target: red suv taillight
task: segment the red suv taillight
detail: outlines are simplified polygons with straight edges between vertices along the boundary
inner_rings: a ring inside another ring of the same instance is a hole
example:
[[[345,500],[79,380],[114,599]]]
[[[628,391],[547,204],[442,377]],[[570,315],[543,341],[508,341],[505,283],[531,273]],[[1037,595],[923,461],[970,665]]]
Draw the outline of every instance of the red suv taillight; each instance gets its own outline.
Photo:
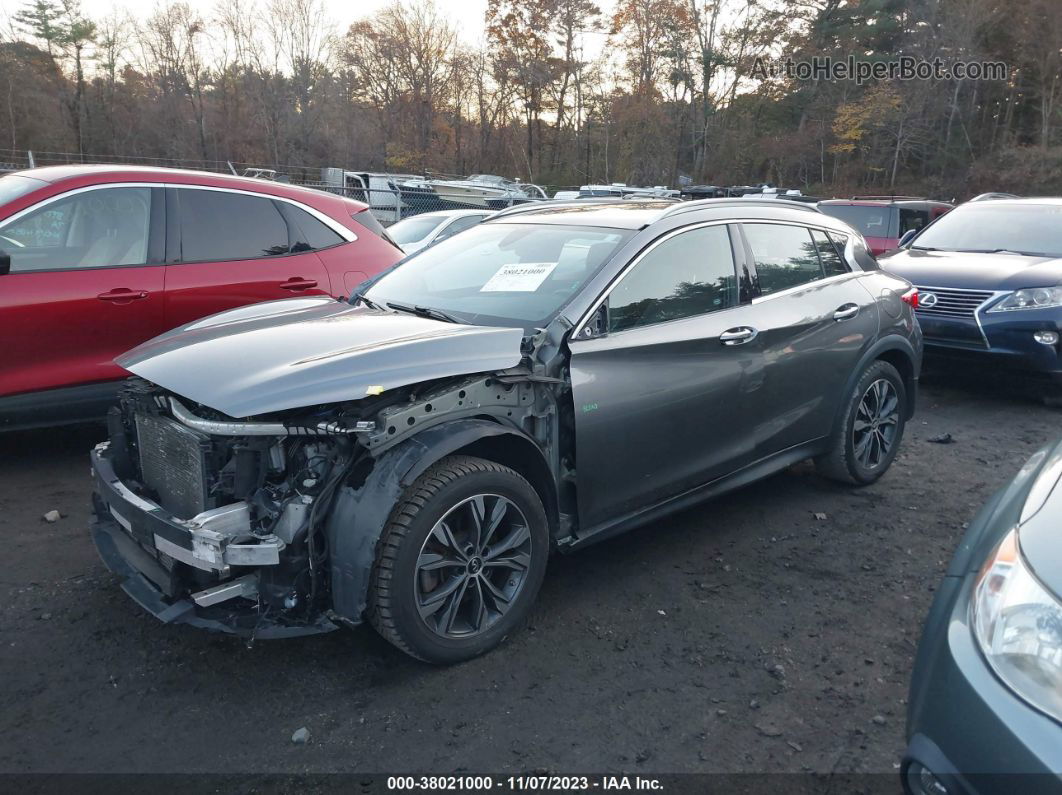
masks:
[[[904,302],[914,308],[919,307],[918,292],[918,288],[912,288],[900,297]]]

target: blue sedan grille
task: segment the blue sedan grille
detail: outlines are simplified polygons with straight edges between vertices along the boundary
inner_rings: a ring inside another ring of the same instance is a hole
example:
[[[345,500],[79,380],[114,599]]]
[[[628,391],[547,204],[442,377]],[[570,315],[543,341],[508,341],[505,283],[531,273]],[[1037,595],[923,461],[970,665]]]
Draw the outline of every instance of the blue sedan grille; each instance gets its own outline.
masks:
[[[972,318],[978,308],[993,296],[993,291],[958,289],[950,289],[918,286],[920,302],[916,311],[921,314],[943,317],[957,317]],[[936,301],[932,305],[924,306],[922,301],[930,295],[935,297]]]

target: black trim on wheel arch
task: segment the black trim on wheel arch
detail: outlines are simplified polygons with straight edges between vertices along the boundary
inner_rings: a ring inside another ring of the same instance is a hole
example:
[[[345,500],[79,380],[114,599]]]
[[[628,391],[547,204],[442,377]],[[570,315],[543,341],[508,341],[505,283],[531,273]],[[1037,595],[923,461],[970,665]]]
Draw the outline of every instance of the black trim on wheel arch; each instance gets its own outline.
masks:
[[[417,478],[395,506],[378,546],[370,587],[368,616],[375,629],[387,640],[410,655],[429,662],[444,664],[470,659],[495,647],[523,622],[531,608],[543,579],[549,550],[547,522],[541,499],[529,483],[512,469],[484,459],[458,455],[442,458]],[[448,562],[443,570],[424,564],[445,558]],[[497,537],[483,531],[498,523]],[[483,613],[493,608],[490,620],[483,620]],[[476,505],[481,507],[483,515],[477,518]],[[499,506],[508,507],[504,512],[494,511]]]
[[[888,361],[877,359],[860,372],[858,380],[845,395],[842,407],[842,420],[829,437],[826,451],[814,460],[817,468],[824,477],[842,482],[867,486],[882,476],[892,464],[902,440],[908,412],[905,381],[899,371]],[[860,455],[860,445],[865,443],[878,444],[888,443],[871,466],[870,457]],[[864,428],[858,429],[856,424],[863,424]],[[884,409],[878,404],[886,401]]]
[[[879,340],[863,354],[845,385],[844,395],[848,396],[872,362],[879,359],[884,355],[894,352],[904,355],[911,368],[913,374],[910,383],[901,375],[907,394],[907,415],[904,420],[910,420],[914,414],[917,397],[917,389],[922,358],[908,340],[900,335],[892,334]],[[834,429],[843,420],[848,403],[843,403],[839,406],[838,415],[834,421]]]
[[[326,522],[326,532],[330,551],[330,570],[333,611],[348,625],[361,624],[366,610],[370,577],[375,558],[377,545],[394,506],[401,498],[403,491],[430,467],[443,458],[483,440],[504,439],[538,450],[532,441],[516,430],[485,419],[460,419],[426,429],[371,459],[371,469],[366,473],[356,469],[350,480],[339,489]],[[557,499],[554,479],[538,478],[550,487],[543,493],[538,489],[552,528],[557,521]],[[539,449],[542,471],[549,472],[548,464]]]

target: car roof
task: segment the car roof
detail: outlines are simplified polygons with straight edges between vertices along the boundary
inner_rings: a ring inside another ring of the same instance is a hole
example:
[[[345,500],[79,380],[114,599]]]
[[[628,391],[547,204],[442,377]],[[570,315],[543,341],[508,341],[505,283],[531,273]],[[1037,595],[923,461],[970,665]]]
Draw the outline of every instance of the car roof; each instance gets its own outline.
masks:
[[[880,207],[895,206],[903,208],[922,209],[930,207],[952,207],[953,205],[947,202],[924,199],[896,198],[897,199],[882,198],[880,199],[830,199],[818,201],[820,205],[829,206],[863,206]]]
[[[696,212],[700,214],[694,220],[711,219],[725,220],[731,216],[749,217],[756,216],[774,217],[782,220],[808,220],[808,213],[816,216],[814,223],[821,223],[826,217],[811,205],[794,202],[780,202],[775,199],[720,198],[681,202],[673,200],[647,199],[591,199],[538,202],[505,209],[483,223],[548,224],[603,227],[626,229],[641,229],[661,219]]]
[[[980,207],[984,206],[988,207],[993,206],[1052,206],[1057,207],[1062,206],[1062,197],[1015,197],[1013,198],[1005,198],[983,199],[976,202],[965,202],[962,206],[972,205]]]
[[[169,182],[224,187],[280,196],[321,199],[322,195],[338,198],[335,194],[287,183],[206,171],[118,164],[73,164],[40,167],[10,173],[27,177],[52,184],[74,181],[82,182],[94,180],[101,182]]]
[[[496,211],[488,208],[482,209],[463,209],[441,210],[429,211],[416,215],[407,217],[412,218],[423,216],[428,216],[438,218],[445,218],[445,219],[475,215],[489,215]]]

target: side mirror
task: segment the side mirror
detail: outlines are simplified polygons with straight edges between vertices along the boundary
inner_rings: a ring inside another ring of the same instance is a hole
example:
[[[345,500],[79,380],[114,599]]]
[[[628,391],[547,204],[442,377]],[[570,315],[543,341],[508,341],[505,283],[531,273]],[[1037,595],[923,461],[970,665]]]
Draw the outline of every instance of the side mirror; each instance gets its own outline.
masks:
[[[10,254],[0,248],[0,275],[5,275],[11,272],[11,258]]]
[[[910,229],[899,239],[898,248],[906,248],[916,236],[920,230]]]
[[[583,327],[577,331],[577,338],[586,339],[600,336],[607,333],[609,328],[609,317],[608,300],[606,299],[598,308]]]

